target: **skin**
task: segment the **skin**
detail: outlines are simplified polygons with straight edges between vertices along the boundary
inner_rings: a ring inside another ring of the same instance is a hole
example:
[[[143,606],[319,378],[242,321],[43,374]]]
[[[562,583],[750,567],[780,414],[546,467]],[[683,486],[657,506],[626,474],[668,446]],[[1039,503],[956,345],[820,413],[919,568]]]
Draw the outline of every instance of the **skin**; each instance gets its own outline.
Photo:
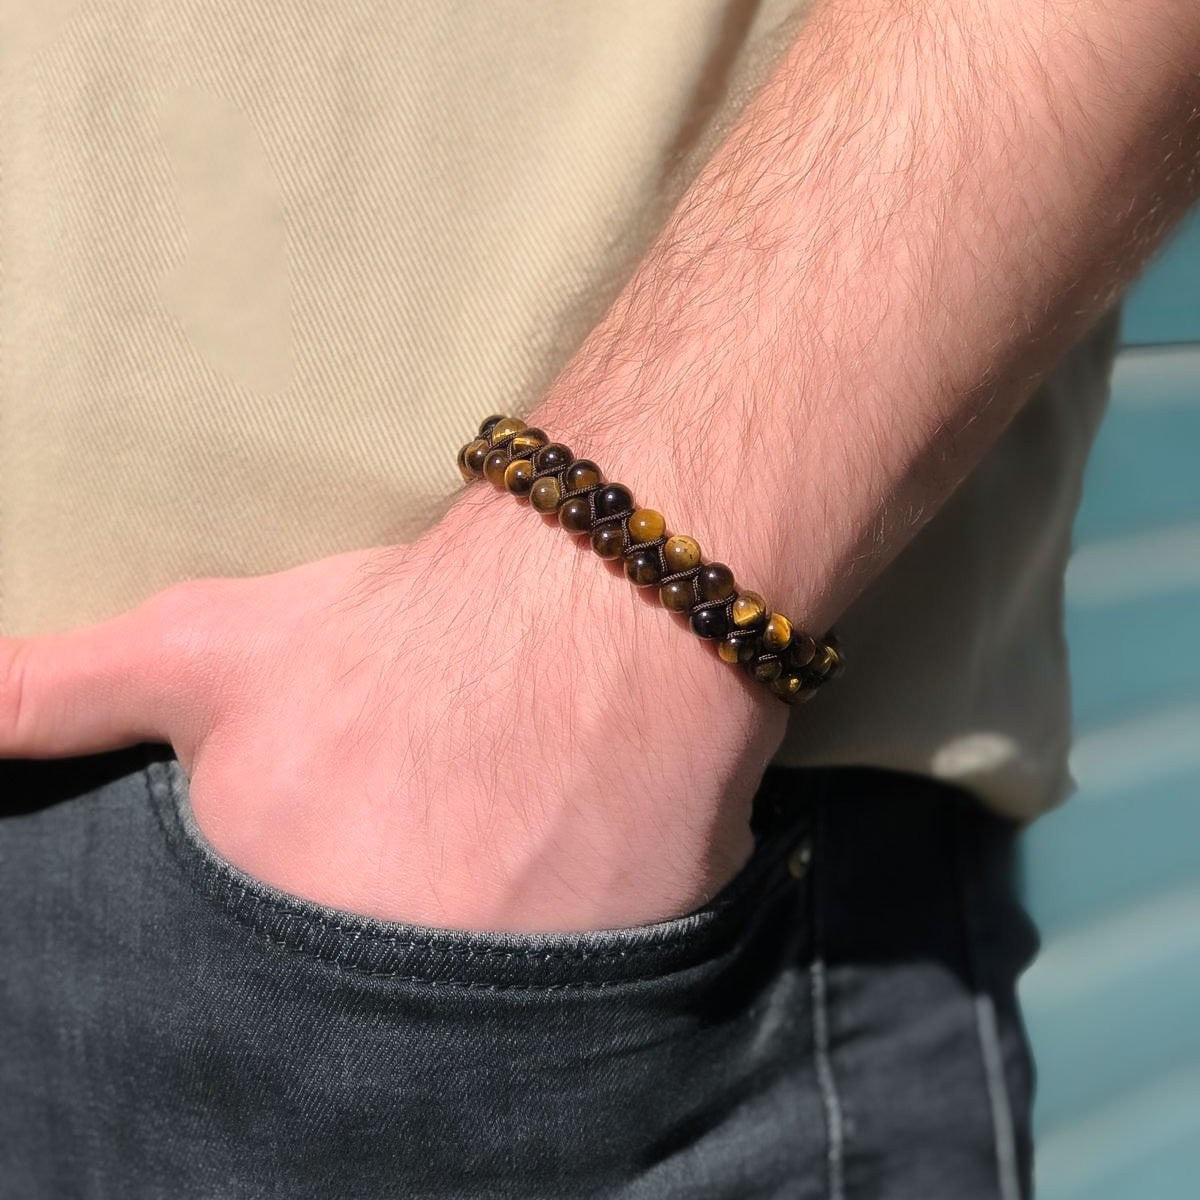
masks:
[[[976,464],[1050,367],[1100,316],[1200,192],[1200,7],[1187,0],[832,0],[818,5],[717,154],[692,185],[617,300],[528,419],[598,462],[617,479],[805,628],[822,631],[891,560]],[[270,576],[181,582],[111,621],[59,635],[0,641],[0,755],[42,757],[93,752],[145,740],[170,741],[189,775],[198,822],[220,852],[253,875],[324,904],[385,918],[473,929],[583,929],[650,922],[695,908],[732,876],[750,853],[749,802],[783,734],[787,712],[575,540],[484,483],[457,497],[442,521],[410,544],[347,553]]]

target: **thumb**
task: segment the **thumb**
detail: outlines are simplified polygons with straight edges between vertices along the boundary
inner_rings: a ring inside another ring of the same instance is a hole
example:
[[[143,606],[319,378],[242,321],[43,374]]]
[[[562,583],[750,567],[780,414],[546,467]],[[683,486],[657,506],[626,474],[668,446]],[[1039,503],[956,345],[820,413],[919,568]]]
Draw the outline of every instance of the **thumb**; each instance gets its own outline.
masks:
[[[179,625],[193,619],[198,611],[193,583],[172,586],[115,618],[67,632],[23,638],[0,637],[0,757],[48,758],[93,753],[149,741],[171,741],[185,712],[198,638]]]

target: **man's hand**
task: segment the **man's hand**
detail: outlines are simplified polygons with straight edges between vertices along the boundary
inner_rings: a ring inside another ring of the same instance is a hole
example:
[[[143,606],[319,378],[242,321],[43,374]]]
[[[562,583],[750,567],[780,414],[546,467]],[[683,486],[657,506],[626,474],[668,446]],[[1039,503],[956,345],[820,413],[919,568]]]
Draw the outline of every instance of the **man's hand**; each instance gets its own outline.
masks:
[[[199,580],[175,585],[115,620],[61,635],[0,642],[0,754],[33,757],[82,753],[145,740],[171,742],[187,772],[197,821],[218,851],[247,872],[293,894],[358,913],[459,929],[583,929],[635,924],[679,915],[697,906],[732,875],[749,854],[748,800],[782,733],[782,704],[752,696],[747,685],[666,613],[644,602],[583,543],[483,483],[412,545],[352,552],[260,578]],[[741,744],[733,754],[710,731],[724,720]]]

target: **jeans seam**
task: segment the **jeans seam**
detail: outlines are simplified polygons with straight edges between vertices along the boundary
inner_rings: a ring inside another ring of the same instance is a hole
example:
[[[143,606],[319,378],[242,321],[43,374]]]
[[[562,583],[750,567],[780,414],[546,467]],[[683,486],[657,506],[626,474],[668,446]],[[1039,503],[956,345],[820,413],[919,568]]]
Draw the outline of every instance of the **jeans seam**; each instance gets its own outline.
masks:
[[[1013,1114],[999,1041],[995,1007],[992,996],[982,987],[976,943],[976,931],[968,890],[966,866],[963,861],[963,813],[956,808],[951,815],[954,874],[962,925],[965,963],[972,994],[972,1019],[992,1126],[998,1200],[1021,1200]]]
[[[825,1115],[826,1131],[827,1193],[829,1200],[844,1200],[845,1121],[841,1098],[833,1065],[829,1033],[829,1004],[824,942],[822,888],[826,858],[824,851],[827,832],[825,817],[829,777],[826,773],[821,778],[816,800],[815,829],[812,878],[810,885],[813,957],[810,970],[814,1067]]]

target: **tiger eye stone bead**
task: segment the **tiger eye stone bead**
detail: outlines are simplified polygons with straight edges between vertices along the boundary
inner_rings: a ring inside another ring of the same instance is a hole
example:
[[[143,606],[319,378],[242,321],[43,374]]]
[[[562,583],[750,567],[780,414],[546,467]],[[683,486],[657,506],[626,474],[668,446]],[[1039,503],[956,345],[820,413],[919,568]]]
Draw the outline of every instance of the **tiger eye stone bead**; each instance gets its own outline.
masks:
[[[499,422],[504,419],[505,414],[493,414],[485,418],[481,424],[478,431],[478,437],[485,439],[489,439],[492,428]]]
[[[735,589],[734,577],[730,569],[724,564],[717,562],[704,564],[699,573],[698,578],[701,595],[706,600],[725,600],[733,594]]]
[[[717,647],[718,656],[724,661],[733,665],[743,665],[749,662],[758,653],[757,638],[741,636],[735,631],[723,638]]]
[[[598,466],[592,461],[584,459],[573,462],[565,474],[564,479],[567,490],[573,491],[593,486],[602,482],[602,475]]]
[[[465,456],[470,444],[461,447],[456,458],[456,462],[459,470],[464,479],[468,481],[473,480],[475,476],[473,471],[468,467],[465,460]]]
[[[752,676],[759,682],[769,683],[778,678],[782,673],[782,663],[777,659],[765,659],[755,663],[751,669]]]
[[[556,472],[570,465],[573,460],[573,455],[569,448],[559,443],[550,443],[536,450],[534,461],[538,470],[551,470]]]
[[[637,542],[650,542],[661,538],[665,532],[665,519],[662,514],[654,510],[646,508],[637,508],[626,521],[632,541]]]
[[[490,443],[485,439],[481,438],[475,440],[468,444],[464,451],[463,458],[467,467],[477,477],[482,473],[485,459],[490,451]]]
[[[668,568],[672,573],[691,569],[700,564],[702,557],[701,548],[695,539],[687,535],[676,534],[668,538],[663,548],[664,555]]]
[[[613,524],[597,528],[593,533],[591,539],[592,548],[597,555],[603,559],[615,559],[621,555],[624,547],[624,535],[620,525]]]
[[[488,481],[498,486],[503,486],[507,467],[509,463],[508,453],[506,449],[494,449],[487,454],[484,461],[483,474]]]
[[[528,496],[533,483],[533,469],[532,462],[527,459],[518,459],[509,463],[504,473],[504,485],[511,494],[518,496]]]
[[[525,422],[517,418],[511,417],[505,417],[492,427],[488,436],[493,446],[503,439],[526,428]]]
[[[723,660],[732,664],[744,665],[752,661],[759,652],[760,647],[758,637],[753,634],[747,634],[734,629],[724,638],[718,646],[718,654]]]
[[[790,669],[794,671],[798,671],[808,666],[814,657],[816,650],[816,643],[812,637],[802,632],[793,629],[792,639],[785,654],[785,659]]]
[[[752,590],[746,590],[738,594],[732,605],[732,617],[734,625],[739,628],[751,627],[758,624],[765,618],[767,610],[764,598],[758,593]]]
[[[835,648],[831,648],[830,655],[831,661],[825,677],[828,681],[840,675],[844,667],[844,658],[839,650]]]
[[[723,607],[715,607],[701,609],[691,615],[690,623],[692,630],[697,636],[707,639],[721,639],[729,632],[729,624]]]
[[[672,580],[659,588],[659,601],[666,610],[673,612],[687,612],[696,601],[692,580]]]
[[[538,511],[544,513],[553,513],[556,509],[561,498],[561,489],[557,478],[553,476],[546,476],[537,479],[532,485],[529,495],[531,506]]]
[[[573,533],[587,532],[590,527],[591,519],[590,506],[586,497],[577,497],[566,500],[558,509],[559,524],[566,530]]]
[[[784,615],[773,612],[769,616],[762,635],[763,644],[766,649],[776,652],[784,650],[790,642],[792,637],[792,626],[790,620]]]
[[[803,681],[799,675],[792,673],[778,676],[770,684],[770,690],[776,695],[788,701],[794,701],[804,689]]]
[[[637,551],[625,559],[625,572],[628,579],[638,586],[646,586],[657,584],[662,574],[658,555],[656,551]]]
[[[811,672],[822,677],[832,674],[837,666],[840,665],[840,656],[837,651],[825,645],[817,647],[811,661],[808,665]]]
[[[509,443],[510,449],[514,456],[531,457],[535,451],[548,443],[549,438],[542,430],[535,428],[524,428],[515,434]]]
[[[633,498],[629,489],[619,484],[610,483],[594,494],[595,509],[597,518],[607,517],[634,508]]]

